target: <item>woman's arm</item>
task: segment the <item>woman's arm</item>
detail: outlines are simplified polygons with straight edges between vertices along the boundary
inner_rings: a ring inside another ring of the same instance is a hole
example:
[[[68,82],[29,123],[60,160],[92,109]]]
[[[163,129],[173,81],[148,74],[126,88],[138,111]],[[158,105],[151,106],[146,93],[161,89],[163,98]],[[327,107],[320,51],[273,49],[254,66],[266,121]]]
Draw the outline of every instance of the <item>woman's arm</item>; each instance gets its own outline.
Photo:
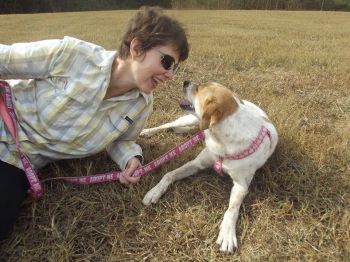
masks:
[[[132,119],[133,123],[129,130],[125,133],[118,139],[109,145],[106,149],[111,158],[117,163],[123,171],[126,167],[128,162],[131,158],[136,156],[140,158],[140,162],[144,161],[143,160],[141,147],[136,143],[136,141],[146,122],[153,108],[153,101],[149,101],[151,102],[139,113],[135,119]]]
[[[0,79],[19,79],[42,78],[48,77],[57,57],[62,49],[62,40],[44,40],[42,41],[27,43],[17,43],[10,45],[4,45],[0,44]]]

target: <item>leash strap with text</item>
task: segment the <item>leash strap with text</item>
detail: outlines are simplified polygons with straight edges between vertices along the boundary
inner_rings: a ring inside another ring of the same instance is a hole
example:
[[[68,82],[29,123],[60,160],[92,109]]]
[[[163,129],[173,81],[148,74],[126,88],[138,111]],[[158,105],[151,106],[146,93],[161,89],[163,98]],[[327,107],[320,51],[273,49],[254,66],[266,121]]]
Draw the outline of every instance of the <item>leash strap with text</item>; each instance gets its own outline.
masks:
[[[17,150],[30,186],[29,194],[35,199],[41,197],[44,191],[33,166],[30,162],[28,157],[21,151],[18,137],[17,126],[17,120],[14,108],[12,101],[12,97],[10,87],[6,81],[0,81],[0,90],[2,94],[0,97],[0,112],[4,122],[8,129],[15,142]]]
[[[135,171],[132,176],[143,176],[154,170],[165,163],[179,155],[186,150],[192,147],[199,142],[204,139],[204,131],[200,131],[188,139],[154,160],[136,170]],[[41,181],[45,182],[52,180],[63,180],[69,183],[86,185],[98,183],[109,182],[119,180],[120,176],[122,175],[122,171],[114,171],[106,173],[91,176],[69,177],[63,177],[49,178]]]

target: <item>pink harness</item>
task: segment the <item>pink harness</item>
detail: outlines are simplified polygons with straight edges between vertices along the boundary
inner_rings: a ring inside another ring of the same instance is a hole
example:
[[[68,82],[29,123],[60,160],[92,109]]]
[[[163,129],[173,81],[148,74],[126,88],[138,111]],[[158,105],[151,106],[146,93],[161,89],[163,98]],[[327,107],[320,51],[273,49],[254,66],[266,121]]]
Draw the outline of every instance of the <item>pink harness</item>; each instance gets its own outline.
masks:
[[[266,136],[268,136],[268,137],[270,141],[270,148],[272,144],[271,132],[270,134],[270,132],[266,127],[262,126],[257,137],[251,144],[248,148],[238,153],[237,153],[223,157],[219,156],[217,160],[215,162],[213,167],[216,172],[220,175],[223,176],[224,174],[222,168],[222,163],[224,159],[237,160],[243,159],[244,158],[252,154],[257,151],[257,150],[260,146]]]

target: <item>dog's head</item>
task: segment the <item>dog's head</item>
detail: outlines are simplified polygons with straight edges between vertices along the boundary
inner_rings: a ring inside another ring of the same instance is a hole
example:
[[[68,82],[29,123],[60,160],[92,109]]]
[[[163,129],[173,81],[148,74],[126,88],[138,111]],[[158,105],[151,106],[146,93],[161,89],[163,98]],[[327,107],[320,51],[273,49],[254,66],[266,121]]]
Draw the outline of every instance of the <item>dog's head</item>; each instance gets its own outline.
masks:
[[[214,82],[210,82],[202,84],[196,84],[189,81],[184,81],[183,87],[185,95],[185,99],[181,101],[180,105],[182,109],[195,113],[200,119],[200,129],[202,130],[206,129],[219,122],[224,120],[224,119],[232,114],[237,110],[238,106],[236,101],[233,96],[233,93],[227,88],[220,84]]]

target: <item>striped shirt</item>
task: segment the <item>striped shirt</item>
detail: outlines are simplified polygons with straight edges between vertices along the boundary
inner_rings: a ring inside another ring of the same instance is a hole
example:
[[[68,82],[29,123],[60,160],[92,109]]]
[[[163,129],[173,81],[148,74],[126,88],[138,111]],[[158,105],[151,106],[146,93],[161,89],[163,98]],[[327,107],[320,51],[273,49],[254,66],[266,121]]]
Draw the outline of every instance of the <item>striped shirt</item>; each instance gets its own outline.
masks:
[[[110,78],[112,65],[117,53],[113,51],[107,51],[100,46],[70,37],[58,40],[48,40],[30,43],[19,43],[11,45],[0,45],[0,79],[6,79],[10,85],[18,121],[18,135],[22,151],[27,154],[34,166],[38,169],[52,160],[86,157],[106,149],[111,158],[119,165],[121,169],[125,169],[128,161],[133,156],[142,155],[142,150],[135,142],[152,110],[153,104],[153,96],[134,89],[123,95],[104,100]],[[0,116],[0,160],[9,163],[23,169],[13,140]]]

